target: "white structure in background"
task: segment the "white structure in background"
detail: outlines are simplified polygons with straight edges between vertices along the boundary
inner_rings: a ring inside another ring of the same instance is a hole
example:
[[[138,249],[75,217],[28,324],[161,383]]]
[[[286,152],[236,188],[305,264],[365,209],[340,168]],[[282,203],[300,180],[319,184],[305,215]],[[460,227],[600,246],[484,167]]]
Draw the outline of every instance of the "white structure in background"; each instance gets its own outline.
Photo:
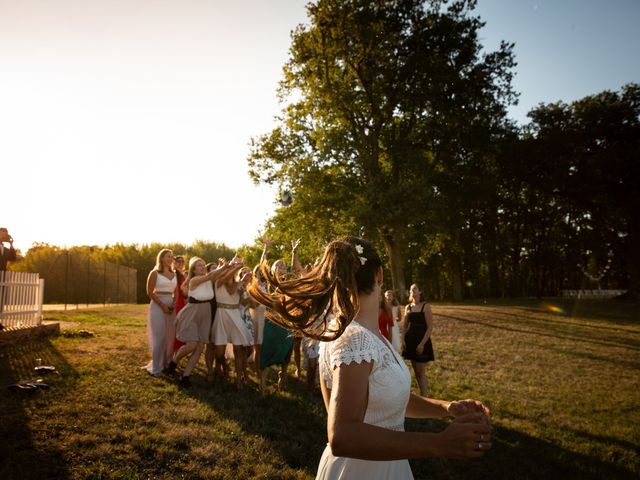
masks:
[[[38,326],[42,325],[42,312],[44,293],[44,279],[39,279],[39,273],[4,271],[0,271],[0,322],[6,330]]]
[[[561,296],[563,297],[583,299],[609,299],[625,294],[626,290],[601,289],[591,290],[587,290],[583,289],[581,290],[561,290]]]

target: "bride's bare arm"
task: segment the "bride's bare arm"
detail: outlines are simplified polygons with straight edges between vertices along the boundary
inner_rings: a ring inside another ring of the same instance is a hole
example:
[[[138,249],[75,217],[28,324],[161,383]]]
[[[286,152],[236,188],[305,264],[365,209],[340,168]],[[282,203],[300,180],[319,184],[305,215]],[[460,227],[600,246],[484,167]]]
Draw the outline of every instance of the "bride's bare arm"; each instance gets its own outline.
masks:
[[[419,419],[428,418],[437,419],[449,417],[456,418],[469,413],[481,413],[488,417],[492,415],[490,409],[481,402],[471,399],[451,401],[446,401],[423,397],[412,393],[406,409],[406,417]]]
[[[485,452],[476,450],[480,434],[487,438],[490,433],[491,426],[478,422],[483,413],[469,413],[439,433],[409,432],[394,431],[364,423],[368,394],[368,380],[372,365],[369,361],[338,366],[334,372],[328,411],[328,437],[332,452],[336,456],[373,460],[392,460],[441,456],[463,458],[478,458]]]
[[[426,418],[439,419],[451,416],[448,411],[448,408],[451,402],[427,398],[415,394],[411,394],[409,401],[407,405],[406,414],[406,418]]]

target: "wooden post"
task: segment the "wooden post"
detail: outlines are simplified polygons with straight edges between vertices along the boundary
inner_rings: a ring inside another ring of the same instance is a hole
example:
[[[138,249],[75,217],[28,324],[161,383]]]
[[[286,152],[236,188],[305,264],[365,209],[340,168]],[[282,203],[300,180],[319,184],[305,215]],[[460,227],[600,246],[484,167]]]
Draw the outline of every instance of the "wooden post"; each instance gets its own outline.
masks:
[[[46,279],[39,279],[38,302],[38,310],[37,325],[41,325],[42,323],[42,316],[44,296],[45,280]]]

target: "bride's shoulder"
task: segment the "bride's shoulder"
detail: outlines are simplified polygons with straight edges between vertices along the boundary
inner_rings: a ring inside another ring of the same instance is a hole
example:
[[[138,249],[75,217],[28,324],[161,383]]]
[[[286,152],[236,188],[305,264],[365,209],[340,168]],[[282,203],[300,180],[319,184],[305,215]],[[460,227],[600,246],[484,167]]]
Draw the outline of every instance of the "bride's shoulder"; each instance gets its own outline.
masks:
[[[327,359],[328,363],[334,368],[341,364],[360,363],[364,361],[369,362],[377,360],[380,356],[375,342],[375,338],[372,332],[355,322],[351,322],[340,337],[335,340],[326,343],[321,349],[321,356]]]
[[[363,326],[353,320],[345,329],[342,335],[331,343],[334,349],[342,349],[347,348],[355,350],[367,349],[371,347],[374,336],[372,332]]]

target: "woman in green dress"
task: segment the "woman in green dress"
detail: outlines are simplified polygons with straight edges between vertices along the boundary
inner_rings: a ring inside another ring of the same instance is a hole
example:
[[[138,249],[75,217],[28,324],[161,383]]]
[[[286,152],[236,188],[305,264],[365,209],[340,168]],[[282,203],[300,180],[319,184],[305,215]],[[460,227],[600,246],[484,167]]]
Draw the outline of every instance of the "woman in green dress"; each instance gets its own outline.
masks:
[[[265,316],[260,355],[260,389],[264,393],[266,389],[268,369],[273,366],[279,366],[278,380],[277,384],[278,390],[283,390],[287,379],[287,369],[290,362],[294,344],[294,337],[291,331],[280,326],[271,321]],[[291,275],[282,259],[275,261],[271,268],[271,271],[273,275],[283,278]],[[297,272],[302,269],[301,265],[297,259],[296,254],[296,250],[300,240],[292,242],[292,267]],[[268,253],[271,246],[269,239],[265,235],[264,240],[264,248],[260,264],[267,259]],[[257,270],[256,274],[260,275]]]

